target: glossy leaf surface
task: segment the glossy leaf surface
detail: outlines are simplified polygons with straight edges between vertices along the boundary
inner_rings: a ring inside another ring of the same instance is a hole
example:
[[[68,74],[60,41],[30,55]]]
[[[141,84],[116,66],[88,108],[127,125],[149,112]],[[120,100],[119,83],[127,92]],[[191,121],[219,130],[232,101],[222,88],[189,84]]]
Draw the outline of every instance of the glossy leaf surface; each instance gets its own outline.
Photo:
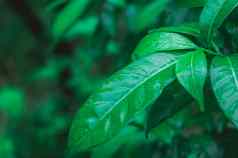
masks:
[[[208,1],[203,10],[200,18],[200,22],[202,30],[202,32],[206,38],[209,43],[212,39],[215,30],[216,31],[218,29],[225,19],[232,11],[234,9],[238,6],[238,0],[208,0]]]
[[[211,73],[211,79],[214,92],[222,109],[228,118],[238,127],[238,55],[233,55],[235,56],[225,57],[215,57],[212,62]]]
[[[125,127],[128,122],[133,118],[136,113],[140,112],[153,102],[160,94],[165,86],[175,79],[174,69],[177,58],[175,55],[169,54],[154,54],[152,55],[137,61],[120,71],[107,80],[87,101],[77,115],[73,123],[70,133],[69,146],[72,151],[81,151],[86,150],[95,146],[106,142],[116,135],[117,135],[120,130]]]
[[[139,58],[158,52],[163,52],[181,50],[188,50],[197,48],[197,46],[187,38],[181,35],[176,33],[160,32],[154,32],[150,33],[142,39],[136,48],[133,53],[133,57],[135,58]]]
[[[83,12],[86,8],[90,1],[91,0],[73,0],[69,1],[65,8],[58,14],[53,24],[52,33],[53,31],[53,36],[57,41],[65,32],[77,19]]]
[[[191,52],[187,54],[180,58],[176,66],[176,75],[179,81],[188,92],[196,99],[200,106],[200,108],[203,112],[204,108],[204,97],[203,90],[207,75],[207,62],[205,54],[200,49],[193,52]]]

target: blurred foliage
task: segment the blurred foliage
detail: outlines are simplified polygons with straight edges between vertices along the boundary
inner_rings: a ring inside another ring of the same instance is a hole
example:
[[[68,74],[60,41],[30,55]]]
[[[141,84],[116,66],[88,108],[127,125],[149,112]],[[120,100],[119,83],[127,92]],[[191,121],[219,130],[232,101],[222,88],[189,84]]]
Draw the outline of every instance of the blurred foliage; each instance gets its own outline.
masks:
[[[164,26],[172,26],[197,21],[204,1],[195,0],[193,4],[187,0],[185,4],[178,0],[73,0],[2,0],[0,4],[0,125],[0,158],[59,158],[67,157],[67,143],[68,131],[76,111],[92,91],[97,88],[105,78],[131,61],[131,52],[139,41],[149,30]],[[212,117],[206,113],[201,113],[196,109],[191,108],[190,111],[179,111],[176,115],[152,130],[146,139],[143,126],[144,114],[134,121],[114,139],[110,142],[99,147],[88,153],[80,153],[78,157],[107,158],[111,157],[126,158],[154,157],[173,158],[217,158],[221,157],[238,158],[236,149],[238,142],[237,131],[234,132],[231,125],[225,126],[226,120],[219,110],[213,96],[209,97]],[[225,34],[235,34],[227,43],[232,45],[237,51],[238,31],[238,22],[231,19],[238,16],[238,11],[235,11],[222,29],[222,34],[219,40],[224,42]]]

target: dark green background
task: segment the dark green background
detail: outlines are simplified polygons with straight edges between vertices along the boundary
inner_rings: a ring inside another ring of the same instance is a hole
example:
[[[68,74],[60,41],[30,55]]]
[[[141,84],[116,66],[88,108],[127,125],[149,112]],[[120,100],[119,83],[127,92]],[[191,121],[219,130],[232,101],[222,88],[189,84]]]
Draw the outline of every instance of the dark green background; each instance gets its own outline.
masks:
[[[54,38],[52,27],[55,20],[64,7],[69,4],[71,0],[0,0],[0,7],[0,158],[56,158],[67,157],[67,146],[68,132],[74,115],[91,92],[107,77],[127,64],[131,61],[131,54],[136,45],[150,29],[166,26],[176,25],[186,22],[198,21],[201,10],[199,0],[192,4],[187,1],[183,4],[182,0],[171,1],[158,12],[157,8],[152,8],[160,0],[92,0],[80,16],[74,22],[61,37]],[[191,127],[177,135],[176,129],[165,129],[164,135],[160,136],[163,140],[146,141],[144,135],[139,132],[135,139],[125,140],[125,145],[118,145],[118,149],[113,153],[114,157],[145,157],[182,158],[189,154],[190,158],[194,158],[201,151],[206,150],[207,155],[200,154],[200,157],[212,156],[217,158],[225,154],[230,158],[237,158],[238,132],[228,129],[221,132],[217,132],[222,123],[219,119],[220,115],[218,111],[214,121],[205,114],[196,116],[190,123]],[[226,22],[221,37],[236,50],[238,46],[234,43],[238,42],[238,36],[227,39],[226,34],[238,35],[237,23],[232,19],[238,15],[237,9]],[[109,149],[105,147],[98,151],[80,154],[79,157],[100,157],[104,158],[106,153]],[[170,140],[168,130],[177,139]],[[137,18],[144,12],[143,18]],[[212,137],[206,135],[212,132]],[[135,125],[139,130],[140,125]],[[112,146],[118,144],[112,142]]]

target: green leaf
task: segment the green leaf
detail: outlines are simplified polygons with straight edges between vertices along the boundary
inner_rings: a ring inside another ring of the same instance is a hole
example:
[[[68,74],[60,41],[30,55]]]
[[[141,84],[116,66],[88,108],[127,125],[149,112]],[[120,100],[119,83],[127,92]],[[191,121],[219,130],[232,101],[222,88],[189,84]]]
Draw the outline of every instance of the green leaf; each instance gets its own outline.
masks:
[[[203,95],[205,80],[206,82],[207,72],[207,62],[206,57],[202,50],[201,51],[200,49],[193,52],[191,52],[185,55],[179,59],[176,65],[176,74],[179,81],[183,86],[198,102],[200,106],[201,111],[204,111],[204,93]]]
[[[150,33],[155,32],[169,32],[178,33],[186,35],[194,36],[195,37],[199,37],[200,35],[200,28],[199,24],[193,23],[187,23],[189,24],[184,24],[177,26],[173,26],[163,27],[156,29],[150,31]]]
[[[149,133],[149,138],[152,139],[158,139],[162,141],[167,144],[171,144],[173,140],[174,136],[178,135],[182,130],[186,122],[186,120],[190,119],[192,117],[191,114],[191,108],[187,107],[178,112],[174,113],[174,115],[169,118],[165,121],[160,124],[156,127],[152,129],[151,130],[150,135]]]
[[[14,154],[15,151],[14,146],[14,142],[10,139],[9,138],[2,135],[0,135],[0,153],[1,157],[8,158],[15,158],[16,156]]]
[[[25,98],[24,92],[20,89],[9,87],[5,87],[0,90],[0,111],[2,111],[8,114],[11,118],[15,118],[17,119],[22,116],[22,115],[24,111],[25,101],[26,101]]]
[[[84,19],[80,20],[73,25],[65,34],[65,38],[71,40],[76,38],[80,36],[81,35],[88,36],[92,35],[95,31],[97,27],[99,20],[96,16],[91,16],[89,17],[88,17]]]
[[[156,139],[163,142],[163,143],[170,144],[171,144],[173,139],[176,134],[176,132],[171,125],[167,122],[164,122],[157,127],[151,130],[151,132],[149,134],[149,139]]]
[[[218,29],[225,19],[232,11],[234,9],[238,6],[238,0],[208,0],[208,1],[203,10],[201,14],[200,20],[200,24],[202,29],[202,33],[203,33],[205,37],[208,42],[211,42],[215,31]]]
[[[125,128],[119,133],[119,134],[110,141],[94,149],[91,156],[93,158],[112,158],[115,153],[123,146],[124,150],[125,148],[125,146],[137,147],[135,146],[147,142],[145,141],[149,141],[144,137],[144,133],[143,131],[139,131],[138,129],[134,127],[129,126]]]
[[[161,123],[172,117],[174,115],[179,111],[193,101],[192,100],[192,99],[178,82],[176,82],[165,88],[165,89],[154,104],[151,106],[147,114],[146,121],[146,134],[150,134],[149,133],[152,129],[156,127]]]
[[[149,105],[155,101],[162,91],[164,87],[175,79],[174,69],[177,58],[177,56],[170,54],[154,54],[152,55],[137,61],[115,74],[104,83],[87,101],[77,115],[72,125],[69,140],[69,145],[72,154],[77,151],[83,151],[108,141],[113,137],[118,134],[136,114],[144,109]]]
[[[153,24],[160,14],[164,9],[166,6],[168,2],[168,0],[154,0],[153,2],[144,7],[142,11],[141,10],[137,16],[136,15],[135,22],[135,30],[139,32],[140,31],[141,31],[152,24]]]
[[[187,38],[181,35],[176,33],[160,32],[154,32],[150,33],[142,39],[136,48],[133,53],[133,58],[137,59],[145,56],[159,52],[178,51],[185,50],[189,50],[197,48],[197,46]]]
[[[90,3],[90,0],[71,0],[66,6],[57,16],[53,24],[53,25],[52,31],[54,39],[58,40],[77,19],[84,11],[89,3]]]
[[[238,55],[234,55],[232,56],[222,57],[218,57],[218,56],[213,59],[211,69],[211,76],[212,86],[220,106],[228,118],[234,123],[237,128],[238,126]]]
[[[40,68],[35,70],[35,71],[30,78],[30,80],[49,80],[47,81],[51,80],[55,82],[64,68],[65,68],[67,64],[67,60],[58,59],[52,60],[54,59],[48,59],[47,64],[44,66],[40,67]]]
[[[45,10],[49,13],[57,9],[59,6],[64,4],[67,0],[56,0],[49,2],[49,5],[48,3]]]

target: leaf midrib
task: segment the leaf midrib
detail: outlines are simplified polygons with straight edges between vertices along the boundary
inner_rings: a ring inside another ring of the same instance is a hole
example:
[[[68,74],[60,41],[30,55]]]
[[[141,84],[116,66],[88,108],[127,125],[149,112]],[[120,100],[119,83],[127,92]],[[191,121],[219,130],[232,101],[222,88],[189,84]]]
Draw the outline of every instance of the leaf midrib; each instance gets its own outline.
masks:
[[[105,113],[99,120],[99,121],[104,119],[119,103],[120,105],[121,100],[122,101],[135,90],[146,82],[150,79],[155,76],[159,73],[165,70],[176,63],[177,61],[178,60],[174,60],[174,61],[167,65],[163,68],[162,69],[158,69],[158,70],[154,72],[143,80],[142,80],[140,84],[136,85],[135,87],[131,89],[114,104],[114,106],[113,106],[106,112]]]
[[[218,12],[216,12],[212,22],[211,23],[211,24],[208,31],[208,40],[210,40],[212,33],[213,28],[215,23],[215,21],[220,13],[221,10],[226,2],[225,0],[222,5],[219,7]]]
[[[226,57],[227,60],[229,65],[230,65],[232,74],[236,87],[237,91],[238,89],[238,78],[237,78],[233,64],[230,58],[231,57]]]
[[[210,40],[212,35],[212,33],[216,19],[218,18],[218,14],[219,16],[220,14],[224,8],[224,7],[227,2],[227,0],[225,0],[221,6],[221,8],[220,6],[217,13],[216,11],[215,17],[214,15],[213,21],[210,26],[212,27],[209,27],[208,36],[208,40]],[[232,7],[231,11],[238,6],[236,5],[238,4],[236,4]],[[218,23],[219,25],[221,24],[219,23]]]
[[[176,56],[175,59],[170,59],[175,61],[173,61],[169,64],[165,66],[165,67],[154,72],[148,77],[141,81],[142,82],[130,90],[120,99],[113,105],[115,106],[113,106],[97,121],[102,121],[114,108],[115,107],[129,95],[136,89],[146,82],[150,79],[155,76],[159,73],[165,70],[171,66],[176,64],[177,60],[176,61]],[[89,135],[87,134],[85,135],[84,136],[84,137],[76,139],[75,142],[77,139],[79,143],[78,143],[79,145],[81,141],[82,142],[86,135]],[[93,146],[97,146],[98,144],[102,144],[100,143],[98,143]],[[97,128],[98,124],[94,127]]]
[[[192,53],[190,65],[191,67],[191,72],[192,80],[195,81],[194,68],[194,57],[195,53]],[[192,85],[192,87],[193,87],[193,86]],[[194,89],[193,88],[193,90],[194,90]]]

